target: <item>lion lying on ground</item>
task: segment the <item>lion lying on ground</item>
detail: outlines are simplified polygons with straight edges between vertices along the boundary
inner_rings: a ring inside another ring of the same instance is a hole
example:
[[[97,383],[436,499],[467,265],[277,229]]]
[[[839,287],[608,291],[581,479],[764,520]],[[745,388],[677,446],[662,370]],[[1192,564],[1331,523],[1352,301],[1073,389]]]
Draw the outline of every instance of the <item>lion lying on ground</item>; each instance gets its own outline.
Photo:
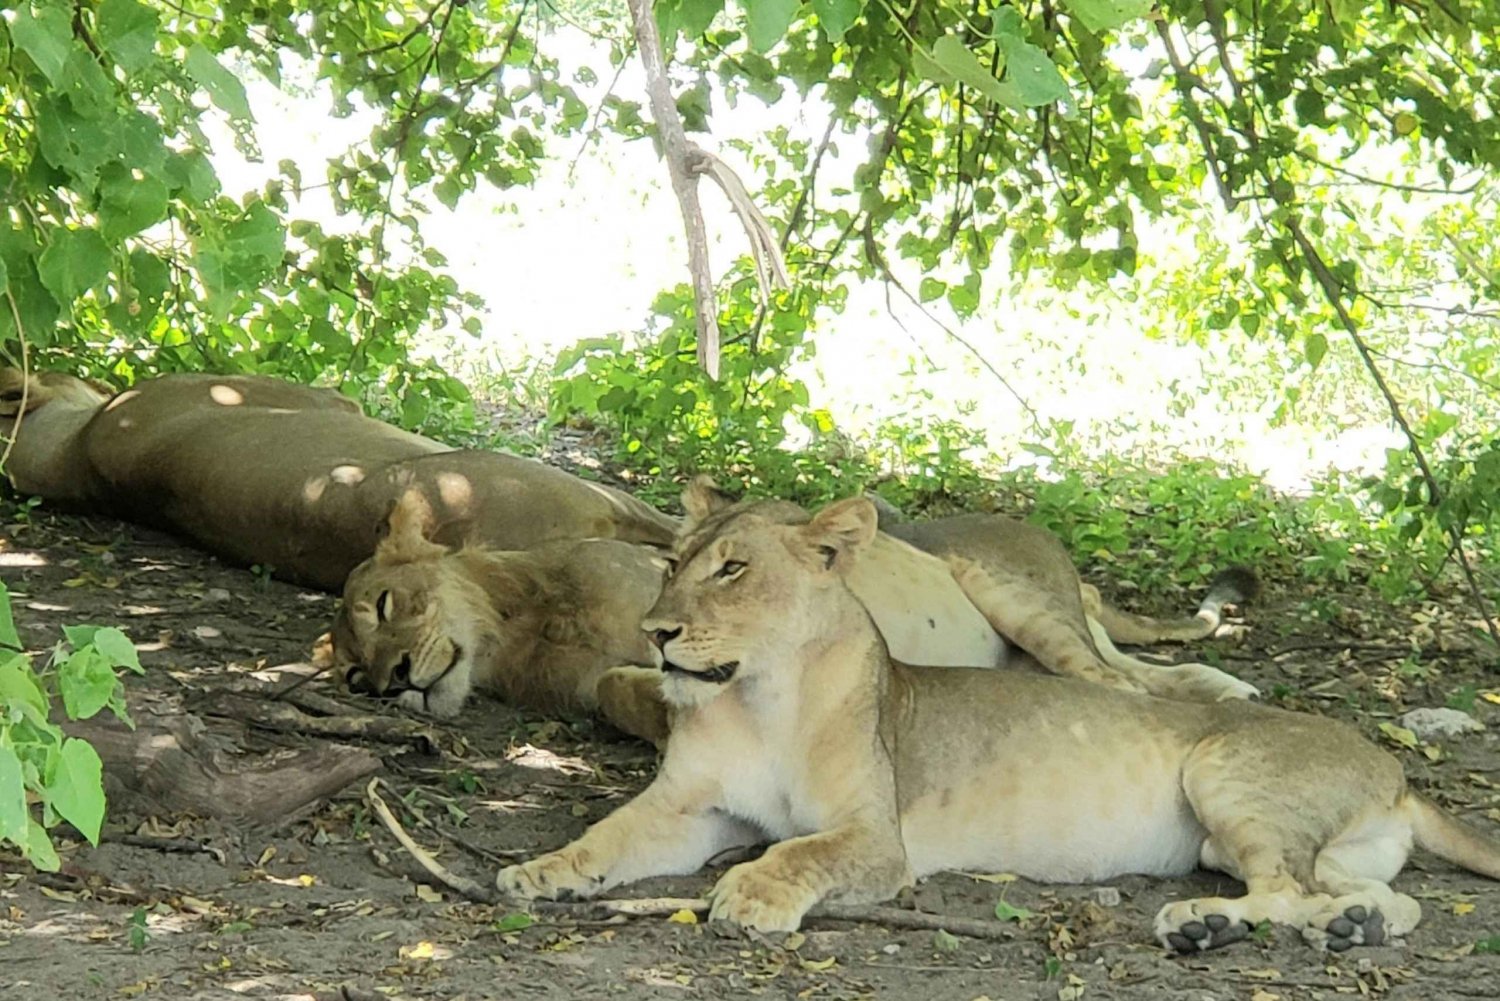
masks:
[[[354,403],[333,390],[309,388],[266,377],[181,374],[146,380],[113,397],[75,377],[50,372],[24,382],[16,369],[0,369],[0,434],[16,439],[4,471],[18,490],[75,509],[109,514],[175,531],[223,558],[270,567],[279,578],[335,591],[375,547],[377,532],[397,497],[415,485],[435,511],[436,537],[450,544],[480,542],[506,549],[526,548],[549,540],[600,537],[663,545],[670,543],[676,522],[621,491],[585,481],[536,461],[496,453],[455,450],[362,415]]]
[[[557,543],[527,552],[505,552],[476,547],[453,550],[432,541],[426,500],[416,494],[400,499],[374,556],[351,574],[332,632],[332,656],[351,686],[396,696],[402,705],[443,716],[456,713],[473,687],[491,690],[508,702],[548,711],[595,711],[625,731],[660,744],[666,735],[666,711],[659,692],[658,657],[640,633],[639,622],[658,597],[667,565],[659,552],[614,542]],[[960,553],[983,564],[1006,593],[1003,614],[987,620],[957,586],[943,560],[897,539],[877,533],[844,579],[870,613],[894,658],[934,666],[997,667],[1013,656],[1006,639],[1050,670],[1117,688],[1206,701],[1253,695],[1254,687],[1206,665],[1152,666],[1116,651],[1098,621],[1085,616],[1077,574],[1060,543],[1045,531],[994,516],[967,516],[915,527],[909,538],[940,555]],[[683,494],[690,525],[709,518],[731,502],[703,477]],[[1211,631],[1226,600],[1243,600],[1243,574],[1231,574],[1204,602],[1196,627]],[[1186,632],[1185,625],[1132,618],[1135,629]]]
[[[664,655],[663,691],[675,716],[660,774],[644,792],[562,849],[499,872],[499,889],[519,898],[584,898],[650,876],[692,873],[728,847],[774,841],[763,857],[729,868],[712,891],[711,918],[762,931],[792,931],[820,901],[868,902],[886,899],[916,878],[945,869],[1003,870],[1046,881],[1096,881],[1127,873],[1182,874],[1201,864],[1245,881],[1246,896],[1171,902],[1156,915],[1155,936],[1167,947],[1189,954],[1242,939],[1262,920],[1292,926],[1313,943],[1336,951],[1406,934],[1420,919],[1418,903],[1388,887],[1415,843],[1477,873],[1500,879],[1500,846],[1407,790],[1400,764],[1342,723],[1237,701],[1191,705],[1026,672],[910,669],[891,660],[869,614],[848,584],[876,542],[875,514],[866,500],[831,504],[811,519],[790,505],[752,502],[721,510],[687,528],[677,544],[675,569],[642,626]],[[967,595],[1002,629],[1010,590],[975,564],[954,568]]]

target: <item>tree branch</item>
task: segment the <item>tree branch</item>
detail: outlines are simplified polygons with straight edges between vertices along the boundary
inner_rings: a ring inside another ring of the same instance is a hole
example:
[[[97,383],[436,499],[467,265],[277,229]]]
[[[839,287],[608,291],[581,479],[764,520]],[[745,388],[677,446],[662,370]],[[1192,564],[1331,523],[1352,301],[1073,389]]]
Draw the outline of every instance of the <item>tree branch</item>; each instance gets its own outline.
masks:
[[[1359,331],[1359,327],[1344,305],[1344,296],[1358,293],[1339,281],[1303,228],[1293,198],[1279,198],[1285,211],[1278,222],[1295,243],[1299,255],[1312,274],[1387,405],[1394,422],[1402,432],[1428,492],[1428,506],[1435,511],[1440,507],[1443,493],[1419,439]],[[1230,57],[1228,32],[1221,0],[1204,0],[1205,17],[1219,57],[1219,67],[1246,116],[1238,131],[1253,155],[1249,166],[1269,185],[1277,180],[1263,156],[1254,120],[1255,111]],[[1164,20],[1156,20],[1156,26],[1174,70],[1174,84],[1198,133],[1226,208],[1232,210],[1239,203],[1222,178],[1215,156],[1212,133],[1199,111],[1184,75],[1190,72],[1179,57]],[[1460,520],[1445,529],[1454,543],[1457,560],[1476,606],[1496,648],[1500,652],[1500,627],[1493,619],[1487,601],[1463,546],[1465,524]]]
[[[662,42],[649,0],[629,0],[637,48],[646,72],[649,100],[670,179],[683,217],[688,244],[689,266],[695,296],[699,363],[712,379],[719,377],[720,341],[715,290],[709,263],[706,230],[697,191],[697,175],[706,173],[723,189],[749,237],[764,306],[769,307],[771,281],[785,288],[788,282],[785,264],[773,232],[752,202],[742,182],[722,160],[688,142],[667,78]]]

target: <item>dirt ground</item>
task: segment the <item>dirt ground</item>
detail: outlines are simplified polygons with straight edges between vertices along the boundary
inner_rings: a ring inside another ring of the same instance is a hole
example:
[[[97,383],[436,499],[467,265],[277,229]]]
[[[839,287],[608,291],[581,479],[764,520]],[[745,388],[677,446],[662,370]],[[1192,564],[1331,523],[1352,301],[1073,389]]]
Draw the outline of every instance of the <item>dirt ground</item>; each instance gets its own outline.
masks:
[[[0,991],[6,1001],[112,998],[620,998],[1003,999],[1166,999],[1271,1001],[1351,995],[1427,1000],[1500,997],[1500,959],[1484,941],[1500,933],[1500,886],[1419,855],[1396,884],[1423,904],[1424,923],[1403,943],[1331,956],[1316,954],[1285,929],[1198,960],[1172,959],[1150,942],[1150,919],[1164,901],[1237,889],[1213,873],[1166,881],[1130,877],[1101,886],[1049,886],[945,874],[922,883],[913,900],[920,911],[993,920],[997,899],[1032,913],[997,942],[819,921],[785,942],[722,937],[704,926],[655,918],[610,923],[541,919],[519,931],[505,913],[436,891],[368,811],[359,784],[275,831],[226,830],[191,817],[110,816],[103,845],[64,844],[64,873],[39,878],[14,856],[0,852]],[[49,648],[65,623],[121,624],[142,647],[147,676],[129,681],[131,698],[183,699],[255,678],[287,677],[331,615],[333,600],[229,567],[156,533],[101,519],[76,519],[33,511],[27,521],[0,527],[0,571],[13,594],[21,633],[33,650]],[[451,726],[438,754],[380,744],[385,779],[408,800],[407,827],[450,866],[488,883],[505,852],[527,854],[563,844],[642,787],[653,769],[653,752],[586,721],[555,722],[478,700]],[[1461,600],[1396,612],[1361,592],[1309,595],[1300,584],[1272,581],[1265,599],[1247,612],[1247,636],[1204,644],[1198,651],[1261,686],[1271,701],[1345,717],[1389,745],[1377,727],[1405,709],[1457,700],[1490,725],[1500,724],[1500,707],[1484,698],[1500,681],[1466,646]],[[1493,731],[1400,750],[1414,785],[1493,832],[1500,829],[1500,742]],[[710,874],[636,886],[631,894],[696,896],[712,885]],[[121,842],[129,834],[143,845],[198,841],[204,850],[182,854]],[[1155,611],[1191,608],[1192,595],[1161,595]]]

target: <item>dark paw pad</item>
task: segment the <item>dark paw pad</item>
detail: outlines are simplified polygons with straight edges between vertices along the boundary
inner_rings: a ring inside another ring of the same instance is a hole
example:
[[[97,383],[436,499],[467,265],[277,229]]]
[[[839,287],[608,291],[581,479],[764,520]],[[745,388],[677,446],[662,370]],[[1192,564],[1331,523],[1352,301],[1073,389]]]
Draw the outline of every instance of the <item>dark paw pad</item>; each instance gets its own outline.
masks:
[[[1328,936],[1327,949],[1333,952],[1343,952],[1354,946],[1380,946],[1386,939],[1383,914],[1377,909],[1355,905],[1346,909],[1343,914],[1330,920],[1325,929]]]
[[[1224,914],[1206,915],[1202,921],[1189,921],[1180,926],[1177,931],[1168,933],[1167,938],[1172,948],[1179,953],[1189,955],[1224,946],[1245,939],[1251,932],[1251,927],[1246,921],[1233,921]]]

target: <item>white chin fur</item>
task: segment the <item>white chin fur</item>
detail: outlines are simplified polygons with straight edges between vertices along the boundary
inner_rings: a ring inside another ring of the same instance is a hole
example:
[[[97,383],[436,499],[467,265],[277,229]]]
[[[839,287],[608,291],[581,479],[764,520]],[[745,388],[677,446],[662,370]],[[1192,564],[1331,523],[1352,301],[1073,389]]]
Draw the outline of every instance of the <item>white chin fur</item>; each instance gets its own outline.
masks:
[[[465,654],[456,665],[431,687],[425,690],[410,689],[397,696],[397,704],[407,709],[427,713],[438,718],[452,718],[460,712],[471,690],[472,661],[469,655]]]

